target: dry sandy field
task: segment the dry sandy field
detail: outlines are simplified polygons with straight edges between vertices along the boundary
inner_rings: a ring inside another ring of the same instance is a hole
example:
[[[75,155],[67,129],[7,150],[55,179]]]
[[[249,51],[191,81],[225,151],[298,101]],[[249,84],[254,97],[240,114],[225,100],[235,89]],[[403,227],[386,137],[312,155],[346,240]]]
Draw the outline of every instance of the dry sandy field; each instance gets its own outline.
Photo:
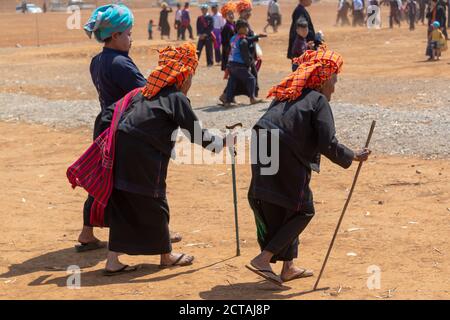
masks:
[[[254,219],[246,199],[250,176],[250,165],[237,165],[238,205],[242,256],[235,257],[233,202],[230,165],[169,165],[168,198],[171,211],[171,229],[182,233],[184,240],[174,245],[174,250],[196,255],[195,263],[188,267],[159,270],[157,256],[122,256],[125,263],[142,265],[136,273],[114,277],[102,277],[106,250],[77,254],[73,248],[82,224],[82,207],[86,194],[80,189],[72,190],[65,176],[66,168],[90,145],[92,125],[99,108],[96,92],[90,80],[89,65],[91,57],[101,50],[100,45],[88,39],[82,30],[67,30],[65,13],[49,13],[38,17],[40,47],[36,46],[36,16],[0,12],[0,35],[0,291],[1,299],[450,299],[450,145],[450,59],[447,51],[439,62],[425,62],[426,27],[419,24],[414,32],[409,31],[406,22],[392,30],[387,27],[387,7],[382,7],[383,25],[380,30],[334,26],[336,4],[326,2],[313,5],[310,10],[316,28],[323,31],[329,47],[344,55],[344,68],[331,103],[335,113],[338,136],[342,142],[356,148],[363,146],[371,120],[377,120],[373,141],[373,156],[364,166],[321,282],[329,290],[311,292],[357,167],[344,170],[324,159],[321,173],[313,175],[312,184],[317,214],[301,236],[298,264],[316,271],[315,277],[290,282],[280,289],[262,280],[244,267],[258,252]],[[225,85],[219,67],[207,68],[203,55],[189,96],[200,119],[209,127],[221,129],[226,124],[241,120],[247,129],[262,115],[268,103],[248,107],[244,98],[238,99],[240,106],[225,110],[216,102]],[[286,56],[289,25],[294,2],[282,1],[283,25],[276,35],[269,30],[268,38],[260,40],[264,56],[259,82],[262,95],[289,73],[290,63]],[[146,24],[149,18],[158,19],[158,8],[135,9],[134,40],[131,55],[145,76],[157,63],[156,49],[177,41],[146,40]],[[67,267],[72,265],[81,267],[81,289],[67,288]],[[250,22],[258,33],[264,28],[266,8],[257,6]],[[366,286],[374,266],[380,269],[380,288],[370,289]],[[108,240],[108,229],[96,230],[97,237]],[[88,19],[89,12],[82,12],[82,22]]]

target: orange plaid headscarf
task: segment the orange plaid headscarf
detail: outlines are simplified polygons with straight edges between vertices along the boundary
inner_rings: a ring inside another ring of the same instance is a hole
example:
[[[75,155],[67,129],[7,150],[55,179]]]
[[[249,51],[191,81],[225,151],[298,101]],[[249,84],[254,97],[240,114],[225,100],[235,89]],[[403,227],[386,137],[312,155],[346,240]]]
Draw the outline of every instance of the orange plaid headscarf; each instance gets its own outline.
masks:
[[[285,78],[281,83],[271,88],[267,97],[273,97],[280,101],[288,100],[291,101],[297,99],[301,94],[304,88],[319,89],[323,84],[323,83],[331,78],[333,74],[338,74],[341,70],[343,63],[342,56],[333,51],[327,50],[321,50],[317,51],[307,50],[302,56],[293,59],[293,63],[298,64],[298,69]]]
[[[236,3],[236,11],[239,13],[246,10],[251,10],[253,8],[252,3],[250,0],[242,0]]]
[[[229,12],[234,12],[236,9],[236,3],[231,2],[227,2],[226,5],[225,3],[221,9],[221,13],[223,17],[223,18],[227,18],[226,17]]]
[[[167,86],[174,85],[181,86],[188,76],[194,74],[198,64],[198,58],[195,45],[191,43],[186,43],[179,47],[175,47],[169,46],[164,49],[158,51],[159,53],[159,60],[158,65],[150,74],[147,80],[147,85],[141,90],[144,96],[149,99],[153,97],[159,93],[161,89]]]

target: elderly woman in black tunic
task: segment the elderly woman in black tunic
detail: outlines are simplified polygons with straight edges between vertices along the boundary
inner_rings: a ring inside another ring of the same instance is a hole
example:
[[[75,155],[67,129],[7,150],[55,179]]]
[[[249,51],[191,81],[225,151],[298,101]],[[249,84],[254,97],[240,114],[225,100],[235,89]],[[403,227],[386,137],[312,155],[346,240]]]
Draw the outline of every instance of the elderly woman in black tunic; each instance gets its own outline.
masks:
[[[332,51],[306,51],[304,55],[294,59],[299,65],[298,69],[269,91],[269,95],[275,98],[266,112],[253,127],[256,133],[252,142],[252,167],[252,178],[248,196],[250,205],[254,213],[257,229],[257,237],[262,252],[249,262],[247,268],[279,286],[284,282],[313,275],[313,271],[295,266],[293,261],[298,255],[299,236],[313,218],[315,212],[312,193],[309,185],[312,171],[319,172],[321,155],[325,156],[333,162],[344,168],[349,168],[353,161],[366,161],[371,150],[354,151],[339,143],[336,137],[333,115],[329,103],[343,62],[340,55]],[[260,159],[260,149],[267,145],[266,151],[273,159],[278,157],[277,166]],[[269,264],[283,261],[281,275],[276,275]],[[277,138],[278,147],[272,144],[272,138]]]
[[[160,268],[193,264],[194,256],[172,252],[169,230],[169,209],[166,197],[166,179],[168,166],[174,144],[173,134],[179,127],[190,132],[191,141],[201,145],[211,151],[220,152],[226,141],[221,137],[212,135],[201,127],[186,95],[191,85],[192,77],[198,64],[195,45],[185,44],[179,48],[168,47],[160,51],[159,65],[148,77],[147,85],[134,95],[128,108],[123,112],[117,127],[115,147],[115,156],[113,161],[114,179],[113,189],[105,211],[110,227],[109,250],[104,275],[113,275],[136,270],[136,268],[122,264],[118,258],[121,253],[131,255],[161,255]],[[111,105],[102,118],[103,129],[110,126],[116,105]],[[199,136],[203,139],[198,141]]]
[[[167,3],[163,2],[161,5],[162,10],[160,11],[159,26],[158,30],[159,29],[161,33],[161,38],[162,40],[165,35],[169,40],[170,36],[170,26],[168,16],[169,13],[172,12],[172,8],[168,7]]]

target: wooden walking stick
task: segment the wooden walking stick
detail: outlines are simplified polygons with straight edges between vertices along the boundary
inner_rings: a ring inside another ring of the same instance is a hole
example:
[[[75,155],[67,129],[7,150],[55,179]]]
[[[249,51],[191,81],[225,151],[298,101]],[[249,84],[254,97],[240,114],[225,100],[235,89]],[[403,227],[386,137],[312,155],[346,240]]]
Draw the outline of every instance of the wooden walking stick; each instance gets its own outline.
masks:
[[[357,181],[363,162],[361,161],[358,166],[349,194],[344,206],[336,228],[330,244],[322,266],[317,280],[314,286],[313,290],[316,290],[324,270],[330,254],[335,240],[342,221],[349,203]],[[377,121],[372,121],[371,127],[366,141],[365,148],[368,148],[371,138]]]
[[[236,256],[240,256],[240,246],[239,235],[238,216],[237,199],[236,176],[236,171],[235,167],[236,155],[237,155],[234,143],[234,141],[231,141],[231,145],[229,146],[228,146],[230,151],[232,164],[232,177],[233,195],[234,207],[235,221],[236,243]],[[232,130],[238,127],[242,127],[242,123],[237,123],[230,126],[226,126],[226,129],[231,130]]]

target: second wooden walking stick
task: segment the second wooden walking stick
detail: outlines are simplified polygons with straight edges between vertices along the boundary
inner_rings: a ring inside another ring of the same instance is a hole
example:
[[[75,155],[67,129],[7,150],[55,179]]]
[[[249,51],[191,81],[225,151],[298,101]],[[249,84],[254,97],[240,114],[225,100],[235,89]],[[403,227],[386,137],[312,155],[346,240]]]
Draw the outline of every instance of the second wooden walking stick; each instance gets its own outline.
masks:
[[[240,243],[239,236],[238,215],[237,198],[236,175],[236,151],[234,143],[234,141],[231,141],[231,145],[229,147],[230,152],[231,156],[232,166],[232,175],[233,197],[234,205],[235,221],[236,243],[236,256],[240,256]],[[242,123],[237,123],[235,124],[230,126],[226,126],[226,129],[232,130],[236,128],[237,127],[242,127]]]
[[[319,275],[315,284],[313,290],[316,290],[324,270],[336,238],[339,229],[347,208],[349,203],[357,181],[363,162],[361,161],[358,166],[348,197],[346,201],[339,220],[332,239],[330,244],[322,266]],[[365,148],[368,148],[371,138],[377,121],[373,121],[366,141]]]

